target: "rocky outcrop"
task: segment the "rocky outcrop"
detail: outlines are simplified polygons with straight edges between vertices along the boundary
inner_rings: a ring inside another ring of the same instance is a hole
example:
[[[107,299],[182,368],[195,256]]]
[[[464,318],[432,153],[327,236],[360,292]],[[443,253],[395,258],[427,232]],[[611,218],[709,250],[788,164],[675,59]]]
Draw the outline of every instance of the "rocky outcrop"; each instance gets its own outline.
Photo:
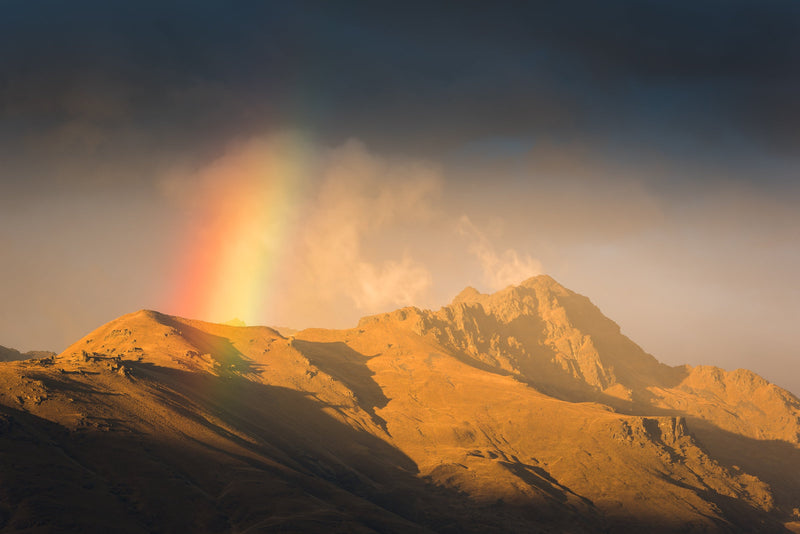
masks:
[[[539,276],[491,295],[483,295],[473,288],[464,289],[449,305],[435,312],[409,308],[381,316],[369,318],[363,321],[398,321],[422,336],[429,335],[446,348],[502,372],[513,374],[547,392],[579,391],[589,389],[598,392],[617,386],[630,389],[664,382],[670,375],[670,369],[645,352],[621,333],[618,325],[603,315],[588,299],[568,290],[547,276]]]

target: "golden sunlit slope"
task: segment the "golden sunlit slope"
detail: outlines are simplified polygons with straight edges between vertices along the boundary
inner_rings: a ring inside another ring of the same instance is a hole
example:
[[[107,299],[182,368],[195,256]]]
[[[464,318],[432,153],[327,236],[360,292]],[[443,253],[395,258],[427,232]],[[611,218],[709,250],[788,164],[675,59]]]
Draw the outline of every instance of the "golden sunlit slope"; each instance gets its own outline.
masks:
[[[156,532],[189,531],[208,532],[629,532],[634,530],[703,532],[782,531],[800,505],[797,399],[749,372],[663,366],[628,339],[586,299],[542,275],[490,296],[467,289],[439,312],[410,308],[366,318],[351,330],[307,329],[286,338],[272,328],[219,325],[142,311],[126,315],[94,331],[54,358],[0,364],[0,528],[7,532],[45,530]]]
[[[374,322],[390,322],[440,344],[462,361],[494,373],[511,376],[545,393],[571,402],[592,401],[612,407],[618,412],[636,415],[667,415],[685,418],[691,431],[715,457],[738,469],[747,466],[749,473],[758,475],[775,489],[778,507],[791,516],[800,501],[800,478],[795,475],[800,469],[800,401],[793,395],[747,370],[728,371],[708,366],[687,366],[671,367],[661,364],[621,333],[618,325],[606,317],[585,297],[568,290],[547,276],[539,276],[491,295],[484,295],[471,288],[465,290],[449,305],[436,312],[409,308],[362,320],[362,326]]]
[[[436,312],[409,308],[387,315],[421,336],[433,339],[462,360],[498,373],[511,375],[546,393],[571,401],[588,400],[610,404],[620,410],[635,412],[655,407],[705,420],[731,432],[759,439],[774,439],[800,444],[800,400],[748,370],[727,371],[709,366],[691,366],[670,367],[662,364],[621,333],[619,326],[601,313],[588,299],[565,288],[548,276],[539,276],[491,295],[483,295],[471,288],[465,290],[449,305]],[[366,317],[362,325],[376,319]]]
[[[430,335],[446,348],[466,360],[473,360],[494,370],[514,375],[539,388],[558,395],[571,395],[609,390],[618,394],[630,394],[630,389],[669,380],[672,373],[670,368],[660,363],[620,333],[619,327],[603,315],[587,298],[565,289],[548,276],[539,276],[491,295],[483,295],[469,287],[454,299],[453,303],[436,312],[419,310],[412,308],[400,312],[410,316],[415,332],[423,336]]]

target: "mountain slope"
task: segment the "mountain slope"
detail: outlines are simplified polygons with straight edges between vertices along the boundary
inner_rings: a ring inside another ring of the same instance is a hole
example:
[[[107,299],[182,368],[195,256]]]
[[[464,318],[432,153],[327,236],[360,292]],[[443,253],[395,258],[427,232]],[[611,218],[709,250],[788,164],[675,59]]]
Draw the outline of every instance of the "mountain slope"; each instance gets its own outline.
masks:
[[[636,529],[709,532],[782,531],[800,502],[800,487],[791,470],[800,465],[797,441],[798,401],[792,395],[749,373],[662,365],[630,341],[584,297],[567,290],[548,277],[538,277],[490,296],[467,289],[439,312],[409,308],[363,319],[355,329],[337,330],[308,329],[286,338],[274,329],[210,324],[141,310],[96,329],[55,358],[0,364],[0,481],[0,528],[9,532],[50,528],[81,531],[169,532],[187,529],[200,532],[259,531],[334,532],[625,532]]]
[[[433,339],[462,360],[494,372],[513,376],[546,393],[570,401],[592,401],[606,403],[621,411],[646,413],[654,408],[707,421],[726,430],[752,438],[781,440],[800,445],[800,400],[748,370],[727,371],[709,366],[688,366],[670,367],[662,364],[621,333],[619,326],[603,315],[588,299],[565,288],[547,276],[539,276],[491,295],[483,295],[471,288],[465,290],[449,305],[436,312],[409,308],[381,316],[381,320],[392,320],[421,336]],[[361,324],[368,324],[378,318],[364,318]]]

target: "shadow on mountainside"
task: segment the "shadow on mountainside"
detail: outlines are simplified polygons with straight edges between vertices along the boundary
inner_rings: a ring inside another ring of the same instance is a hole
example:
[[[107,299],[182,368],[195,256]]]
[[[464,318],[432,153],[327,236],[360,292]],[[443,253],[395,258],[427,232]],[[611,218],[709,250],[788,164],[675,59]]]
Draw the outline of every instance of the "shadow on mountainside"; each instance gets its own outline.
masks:
[[[497,316],[487,312],[481,304],[461,304],[456,308],[445,308],[446,317],[442,318],[432,315],[427,318],[427,330],[433,332],[437,340],[450,354],[463,363],[480,370],[504,376],[511,376],[546,394],[562,400],[577,401],[595,401],[599,391],[574,374],[576,368],[568,370],[556,363],[557,353],[554,348],[542,342],[546,336],[546,325],[540,317],[531,315],[521,315],[506,322],[500,321]],[[496,333],[493,337],[486,337],[486,332]]]
[[[324,406],[295,391],[234,379],[135,364],[132,373],[169,408],[173,429],[151,428],[147,419],[135,423],[141,432],[133,433],[114,425],[102,429],[87,427],[73,431],[23,411],[3,406],[0,418],[0,473],[0,530],[37,529],[84,532],[227,532],[234,530],[331,532],[370,531],[400,532],[425,530],[417,521],[426,519],[425,509],[414,504],[419,495],[451,497],[416,478],[416,465],[401,453],[375,437],[338,422],[323,411]],[[414,510],[414,520],[405,520],[391,510]]]
[[[603,315],[588,298],[572,293],[556,297],[566,316],[552,324],[536,313],[515,311],[507,317],[488,310],[480,303],[459,303],[424,316],[422,333],[431,333],[442,346],[463,363],[484,371],[517,378],[545,394],[572,402],[600,402],[614,406],[627,406],[623,399],[602,392],[604,388],[618,384],[630,390],[634,395],[648,386],[673,387],[686,377],[688,372],[685,367],[671,367],[661,363],[621,333],[618,325]]]
[[[387,433],[386,421],[376,414],[375,409],[385,407],[389,401],[378,384],[373,378],[374,374],[365,363],[373,356],[363,355],[342,342],[316,342],[294,339],[291,345],[308,359],[310,363],[346,386],[355,394],[358,403],[370,416],[373,421]]]
[[[769,486],[772,492],[776,509],[771,515],[785,521],[798,520],[794,510],[800,508],[800,447],[786,441],[770,439],[755,439],[723,429],[713,423],[694,414],[674,408],[663,408],[650,405],[645,402],[635,404],[628,410],[620,410],[633,415],[645,417],[656,416],[683,417],[686,421],[688,432],[694,439],[695,443],[714,460],[733,473],[753,475]],[[734,517],[743,515],[743,507],[740,503],[721,495],[711,500],[708,493],[702,496],[715,502],[726,514],[730,514]]]
[[[233,373],[247,374],[259,371],[262,366],[245,357],[239,350],[235,348],[228,338],[211,334],[183,322],[177,320],[173,317],[152,311],[158,322],[175,330],[187,341],[201,352],[211,355],[217,365],[217,370],[220,374]]]
[[[202,352],[209,354],[213,357],[219,367],[219,372],[254,373],[261,367],[247,358],[232,344],[228,338],[214,335],[177,320],[173,317],[157,312],[153,312],[156,316],[159,323],[172,328],[192,345]]]
[[[590,299],[582,295],[570,291],[564,296],[559,296],[558,300],[567,313],[570,321],[577,330],[590,336],[604,364],[614,369],[620,382],[626,386],[635,389],[650,386],[658,386],[667,388],[676,387],[689,373],[682,367],[673,367],[662,363],[622,333],[618,324],[604,315],[598,307],[592,303]]]
[[[792,510],[800,507],[800,448],[788,442],[777,440],[760,440],[743,436],[721,429],[706,421],[692,416],[686,416],[693,434],[712,457],[734,472],[743,472],[757,477],[768,484],[773,489],[777,511],[787,519],[792,516]]]
[[[521,507],[474,503],[466,494],[419,479],[416,464],[402,452],[373,435],[341,422],[331,415],[336,409],[295,390],[259,384],[240,377],[222,377],[130,362],[131,374],[138,390],[136,397],[151,396],[147,405],[140,405],[139,420],[127,421],[84,414],[75,431],[21,410],[0,405],[0,531],[53,530],[68,532],[228,532],[232,531],[355,532],[537,532],[542,523]],[[552,519],[572,532],[593,532],[594,527],[565,508],[560,516]],[[167,422],[153,423],[151,415],[167,409]],[[91,410],[90,395],[80,409]]]
[[[16,408],[0,405],[0,530],[54,530],[68,532],[275,532],[548,532],[624,532],[633,526],[655,532],[673,532],[681,525],[665,525],[662,518],[611,516],[605,518],[581,516],[563,502],[569,488],[555,486],[547,473],[511,464],[509,470],[526,468],[519,481],[540,489],[550,489],[556,505],[542,511],[526,503],[476,502],[464,493],[432,484],[418,476],[417,465],[401,451],[371,434],[343,423],[344,413],[299,391],[257,383],[236,375],[220,376],[161,367],[148,363],[126,362],[131,378],[118,378],[129,388],[124,395],[105,397],[104,408],[128,402],[114,413],[136,415],[123,422],[119,417],[99,418],[92,413],[93,387],[83,387],[80,407],[85,423],[72,430]],[[69,395],[76,390],[70,383],[53,380],[47,385],[55,399],[62,383]],[[95,375],[81,376],[91,385]],[[720,524],[720,532],[737,531]]]

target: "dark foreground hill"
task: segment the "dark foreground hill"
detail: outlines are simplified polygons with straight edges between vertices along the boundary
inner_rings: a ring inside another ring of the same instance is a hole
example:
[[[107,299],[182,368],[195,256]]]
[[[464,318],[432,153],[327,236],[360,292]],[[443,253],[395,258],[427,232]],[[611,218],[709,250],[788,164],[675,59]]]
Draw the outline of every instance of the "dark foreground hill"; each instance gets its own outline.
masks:
[[[799,399],[748,371],[662,365],[627,338],[587,300],[542,275],[490,296],[467,289],[439,312],[410,308],[366,318],[351,330],[305,330],[287,338],[270,328],[217,325],[144,311],[126,315],[94,331],[58,356],[0,364],[0,527],[5,532],[629,532],[800,532],[800,407]]]

